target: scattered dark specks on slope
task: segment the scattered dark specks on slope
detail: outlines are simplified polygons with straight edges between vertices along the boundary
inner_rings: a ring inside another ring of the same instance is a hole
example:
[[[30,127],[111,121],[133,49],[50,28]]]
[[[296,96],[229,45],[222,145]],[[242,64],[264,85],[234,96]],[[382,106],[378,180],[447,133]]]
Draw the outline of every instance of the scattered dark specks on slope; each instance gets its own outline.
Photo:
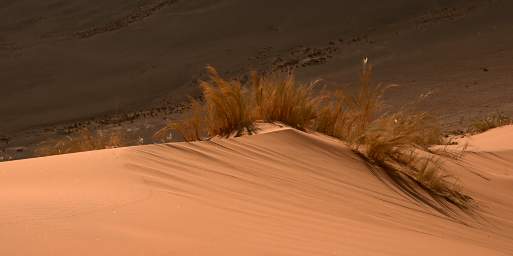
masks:
[[[179,0],[160,0],[153,4],[148,4],[140,7],[133,11],[128,15],[116,20],[107,23],[103,25],[94,27],[77,32],[73,35],[77,38],[83,39],[92,37],[96,35],[109,32],[118,30],[140,21],[152,15],[156,12],[163,8],[175,3]]]
[[[473,1],[469,1],[466,5],[458,7],[447,7],[439,9],[435,9],[419,17],[416,22],[416,25],[418,29],[431,25],[449,21],[454,21],[463,18],[472,12],[480,8],[484,8],[483,3],[487,2],[491,3],[491,1],[481,0],[475,0]]]

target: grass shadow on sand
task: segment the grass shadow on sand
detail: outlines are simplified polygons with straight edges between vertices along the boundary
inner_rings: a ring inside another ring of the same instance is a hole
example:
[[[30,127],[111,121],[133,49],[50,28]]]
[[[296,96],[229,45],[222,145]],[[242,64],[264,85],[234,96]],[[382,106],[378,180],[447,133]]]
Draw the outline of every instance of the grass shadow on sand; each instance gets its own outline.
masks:
[[[385,163],[377,165],[375,164],[371,164],[372,160],[368,159],[366,155],[358,151],[354,151],[357,156],[364,161],[372,175],[385,185],[398,193],[398,194],[414,201],[421,205],[426,206],[434,210],[440,214],[451,219],[451,220],[464,225],[468,226],[470,225],[461,219],[464,215],[477,218],[480,215],[474,210],[477,209],[477,205],[470,202],[471,198],[462,194],[465,197],[469,200],[469,203],[463,205],[438,194],[417,180],[409,176],[399,172],[392,166]]]

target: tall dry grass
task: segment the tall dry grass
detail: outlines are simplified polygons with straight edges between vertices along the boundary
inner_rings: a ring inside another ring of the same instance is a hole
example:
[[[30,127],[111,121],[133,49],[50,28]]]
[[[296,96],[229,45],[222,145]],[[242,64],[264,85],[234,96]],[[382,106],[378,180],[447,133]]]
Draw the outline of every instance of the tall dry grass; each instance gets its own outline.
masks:
[[[255,118],[268,122],[281,122],[297,129],[304,130],[310,127],[311,123],[317,116],[318,107],[322,100],[322,97],[316,95],[315,90],[316,82],[308,84],[299,84],[295,79],[294,75],[290,73],[286,75],[280,75],[258,76],[255,72],[252,75],[252,85],[251,87],[255,105]]]
[[[253,113],[250,91],[243,87],[239,81],[235,80],[225,80],[219,75],[215,68],[208,66],[207,70],[211,81],[201,81],[200,85],[206,105],[206,117],[208,134],[211,136],[222,135],[220,136],[240,135],[245,132],[253,132],[253,124],[255,120]]]
[[[327,97],[318,109],[318,113],[313,126],[314,130],[343,140],[353,145],[358,145],[359,141],[369,126],[376,118],[383,105],[382,99],[387,87],[379,85],[375,86],[371,86],[372,74],[372,67],[364,60],[358,90],[355,94],[349,94],[340,90],[335,92],[334,96]]]
[[[418,149],[427,150],[433,145],[441,144],[442,137],[441,130],[438,123],[433,117],[426,113],[422,112],[417,113],[401,112],[390,114],[386,114],[378,118],[370,124],[360,139],[361,144],[370,145],[374,142],[378,142],[395,147],[403,145],[408,145]]]
[[[162,140],[171,132],[176,132],[182,135],[185,141],[193,141],[215,136],[237,136],[247,133],[251,134],[254,130],[254,124],[256,120],[262,120],[268,122],[280,122],[295,128],[303,130],[310,128],[317,115],[318,109],[323,97],[315,96],[315,83],[309,84],[298,84],[292,74],[280,75],[259,76],[253,72],[250,81],[244,85],[238,80],[227,80],[221,77],[214,67],[208,66],[207,70],[209,77],[209,81],[200,81],[203,102],[196,100],[191,101],[191,111],[185,114],[182,119],[174,121],[156,133],[154,137],[158,140]]]
[[[381,117],[372,123],[369,128],[364,134],[358,146],[358,152],[369,163],[380,168],[394,176],[404,178],[403,182],[411,181],[416,183],[425,191],[435,198],[442,198],[460,208],[465,209],[471,204],[471,198],[462,193],[455,177],[447,174],[440,162],[441,158],[433,154],[430,147],[440,142],[441,136],[437,125],[433,118],[424,113],[409,114],[403,113],[398,113]],[[422,198],[422,194],[409,191],[426,203],[427,198]]]
[[[414,197],[426,203],[432,203],[420,193],[410,186],[403,185],[411,182],[415,183],[434,198],[442,198],[460,208],[465,208],[470,205],[471,199],[463,194],[456,184],[457,180],[446,172],[439,163],[440,158],[432,153],[431,146],[442,143],[442,136],[440,127],[436,119],[426,113],[411,112],[403,110],[395,113],[383,113],[383,95],[388,87],[378,85],[372,86],[372,67],[364,60],[358,91],[353,95],[349,95],[339,92],[335,99],[322,108],[316,126],[316,130],[341,139],[350,145],[356,153],[371,165],[385,171],[391,177]]]
[[[435,119],[427,114],[402,111],[395,113],[383,113],[383,96],[388,87],[372,84],[372,66],[364,60],[359,84],[356,93],[351,94],[340,90],[331,95],[315,89],[316,83],[301,84],[296,81],[293,74],[260,76],[253,72],[250,81],[244,85],[237,81],[229,81],[222,78],[212,66],[207,68],[211,82],[201,82],[201,88],[205,101],[203,105],[196,101],[191,117],[169,127],[182,133],[187,141],[201,139],[201,129],[205,129],[208,136],[241,134],[245,131],[251,132],[254,121],[281,122],[300,130],[314,130],[339,139],[345,142],[372,167],[382,170],[411,196],[435,207],[433,203],[442,199],[463,209],[470,205],[471,199],[463,194],[457,185],[457,180],[446,172],[439,163],[440,158],[433,154],[431,146],[441,143],[442,139],[439,126]],[[429,194],[432,200],[423,196],[423,192]],[[416,184],[420,191],[414,188],[412,184]]]

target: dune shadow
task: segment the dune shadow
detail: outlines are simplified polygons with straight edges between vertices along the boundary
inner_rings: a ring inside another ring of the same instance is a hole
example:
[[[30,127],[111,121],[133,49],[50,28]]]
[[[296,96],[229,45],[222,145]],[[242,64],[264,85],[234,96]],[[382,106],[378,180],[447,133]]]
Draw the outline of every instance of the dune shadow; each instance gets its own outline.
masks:
[[[442,196],[434,192],[424,185],[410,176],[402,174],[387,164],[373,164],[363,153],[356,151],[355,154],[364,161],[373,176],[374,176],[382,183],[402,196],[414,201],[423,206],[427,206],[442,215],[449,218],[452,221],[468,226],[471,226],[469,224],[462,220],[462,217],[467,216],[474,218],[480,217],[476,210],[478,206],[471,202],[467,205],[462,205],[450,198]],[[470,197],[463,195],[470,201],[472,200]]]

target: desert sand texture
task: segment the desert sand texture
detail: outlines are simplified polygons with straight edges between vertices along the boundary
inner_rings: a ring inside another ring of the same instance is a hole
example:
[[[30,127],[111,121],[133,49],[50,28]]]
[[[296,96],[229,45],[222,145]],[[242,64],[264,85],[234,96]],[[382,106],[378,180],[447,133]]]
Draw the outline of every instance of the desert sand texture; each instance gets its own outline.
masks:
[[[299,255],[513,255],[513,126],[505,126],[467,139],[469,151],[460,160],[446,159],[444,163],[449,171],[460,179],[463,191],[473,197],[478,207],[471,212],[455,211],[447,215],[419,203],[399,191],[389,182],[370,172],[366,164],[342,143],[326,136],[307,133],[287,128],[274,128],[257,135],[190,143],[177,143],[102,150],[0,163],[0,255],[7,255]]]

